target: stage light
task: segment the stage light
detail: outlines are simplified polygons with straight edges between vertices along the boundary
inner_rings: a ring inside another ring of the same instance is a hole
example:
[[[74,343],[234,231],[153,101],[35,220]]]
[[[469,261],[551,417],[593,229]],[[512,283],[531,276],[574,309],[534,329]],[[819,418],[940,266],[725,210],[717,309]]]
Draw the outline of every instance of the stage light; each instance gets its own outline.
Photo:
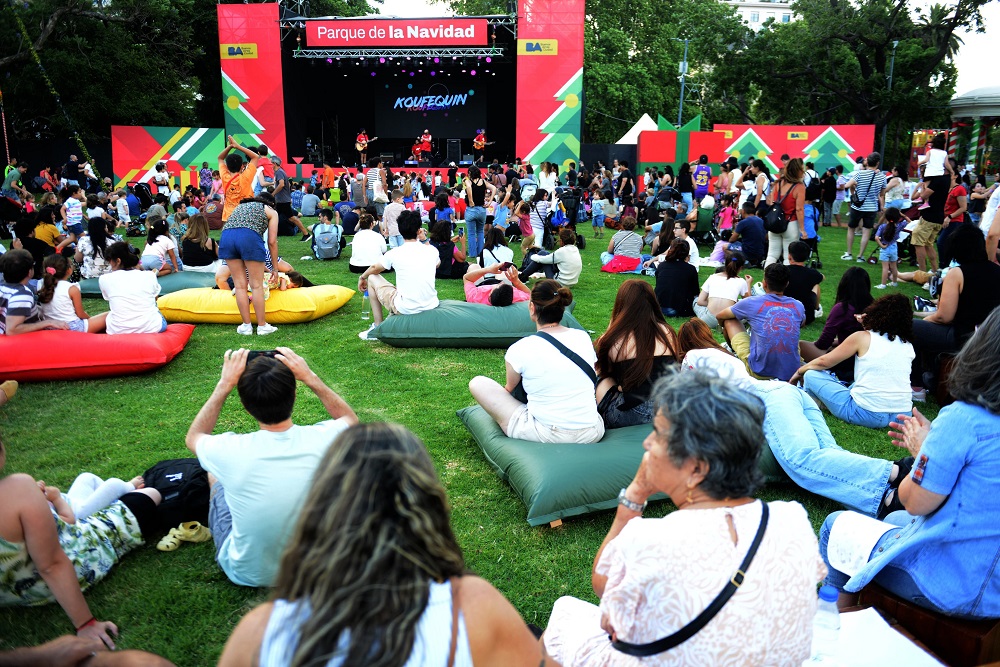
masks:
[[[328,64],[332,64],[333,63],[333,59],[331,58],[327,58],[326,61]]]
[[[372,77],[375,77],[376,76],[376,72],[374,71],[372,71],[371,74]]]
[[[485,60],[486,60],[487,63],[491,63],[492,62],[492,58],[488,56]]]
[[[418,69],[418,72],[421,73],[424,71],[422,69]]]
[[[407,61],[411,60],[411,57],[407,56],[406,59]]]
[[[404,73],[406,73],[406,69],[404,68],[405,69],[400,70]]]
[[[380,63],[384,64],[386,61],[387,60],[383,57],[380,57],[379,60]]]
[[[411,71],[409,74],[411,77],[415,76],[415,72]]]
[[[430,74],[430,76],[434,76],[436,75],[436,71],[431,71]]]
[[[467,71],[466,69],[462,69],[461,71],[462,73],[466,73]]]
[[[434,63],[437,64],[440,62],[439,58],[437,57],[436,56],[433,60]]]
[[[471,70],[470,73],[471,76],[475,76],[476,74],[476,70]]]

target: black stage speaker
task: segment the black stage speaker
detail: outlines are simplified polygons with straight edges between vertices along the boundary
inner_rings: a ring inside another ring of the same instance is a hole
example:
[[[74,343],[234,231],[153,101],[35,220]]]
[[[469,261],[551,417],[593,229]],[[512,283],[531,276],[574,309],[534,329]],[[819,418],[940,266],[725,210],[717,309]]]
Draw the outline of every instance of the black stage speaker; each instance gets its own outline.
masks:
[[[462,159],[461,150],[461,140],[457,139],[447,139],[446,162],[458,162]]]

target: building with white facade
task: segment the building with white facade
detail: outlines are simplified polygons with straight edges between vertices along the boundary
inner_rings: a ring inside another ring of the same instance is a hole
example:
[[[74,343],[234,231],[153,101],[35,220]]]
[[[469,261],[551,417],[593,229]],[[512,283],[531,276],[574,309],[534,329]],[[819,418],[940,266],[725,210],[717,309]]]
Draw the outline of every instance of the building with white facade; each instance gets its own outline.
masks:
[[[789,0],[722,0],[727,4],[734,6],[742,19],[751,29],[756,30],[760,29],[766,21],[770,19],[777,23],[790,23],[793,19],[793,13]]]

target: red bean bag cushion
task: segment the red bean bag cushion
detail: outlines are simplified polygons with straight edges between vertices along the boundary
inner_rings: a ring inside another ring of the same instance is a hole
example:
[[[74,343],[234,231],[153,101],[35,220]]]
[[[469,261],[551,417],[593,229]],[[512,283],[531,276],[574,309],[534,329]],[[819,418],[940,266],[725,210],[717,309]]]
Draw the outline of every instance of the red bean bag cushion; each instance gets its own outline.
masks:
[[[14,336],[0,336],[0,379],[24,382],[65,380],[123,376],[152,370],[168,364],[187,344],[195,327],[189,324],[170,324],[165,332],[153,334],[129,334],[109,335],[50,330]]]
[[[615,255],[609,262],[602,267],[601,271],[612,273],[634,272],[639,265],[641,258],[632,258],[619,255]]]

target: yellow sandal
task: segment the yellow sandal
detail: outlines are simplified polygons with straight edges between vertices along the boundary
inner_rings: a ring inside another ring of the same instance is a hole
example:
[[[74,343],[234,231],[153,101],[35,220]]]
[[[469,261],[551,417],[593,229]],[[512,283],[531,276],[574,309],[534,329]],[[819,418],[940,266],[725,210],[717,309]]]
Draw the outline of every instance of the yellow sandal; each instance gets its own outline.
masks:
[[[173,528],[161,539],[157,545],[157,549],[164,552],[169,552],[177,550],[183,542],[201,543],[210,540],[212,536],[210,529],[197,522],[193,521],[180,524],[177,528]]]

